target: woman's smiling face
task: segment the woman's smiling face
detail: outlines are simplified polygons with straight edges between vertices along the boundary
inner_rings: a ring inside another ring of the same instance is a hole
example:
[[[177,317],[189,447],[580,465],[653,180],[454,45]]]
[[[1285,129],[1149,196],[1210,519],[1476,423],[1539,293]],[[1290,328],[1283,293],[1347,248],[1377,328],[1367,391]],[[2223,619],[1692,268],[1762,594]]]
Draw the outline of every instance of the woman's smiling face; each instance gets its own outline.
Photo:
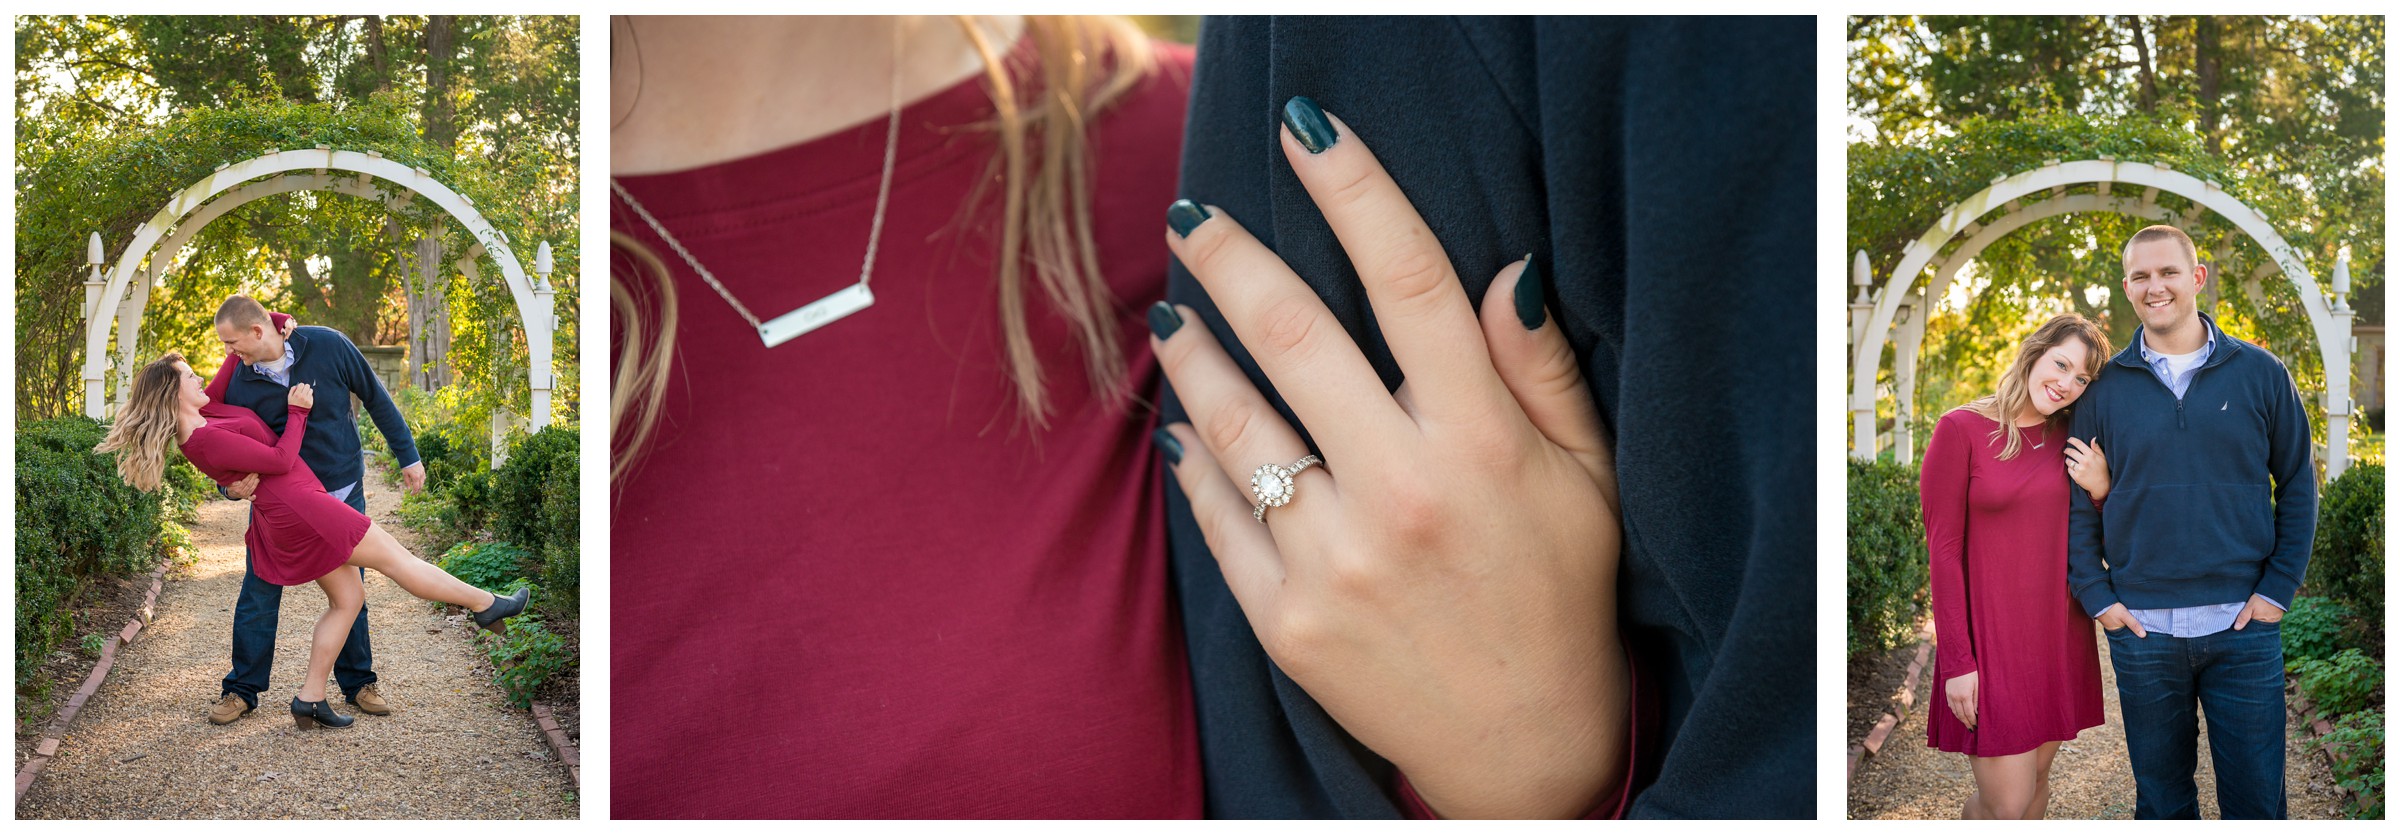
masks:
[[[2069,406],[2081,396],[2091,381],[2090,365],[2091,349],[2081,339],[2069,338],[2052,347],[2036,360],[2027,377],[2027,394],[2035,410],[2045,417]]]

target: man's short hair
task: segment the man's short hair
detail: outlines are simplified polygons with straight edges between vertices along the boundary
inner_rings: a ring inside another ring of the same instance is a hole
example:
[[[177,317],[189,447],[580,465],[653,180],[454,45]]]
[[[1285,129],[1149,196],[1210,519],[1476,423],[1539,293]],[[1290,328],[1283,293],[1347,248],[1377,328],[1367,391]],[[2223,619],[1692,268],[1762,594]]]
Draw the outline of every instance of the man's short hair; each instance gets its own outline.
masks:
[[[2130,260],[2132,248],[2139,244],[2161,240],[2172,240],[2178,243],[2187,257],[2187,263],[2198,266],[2196,246],[2188,235],[2182,230],[2174,226],[2161,224],[2145,227],[2133,235],[2126,244],[2121,259],[2121,263]]]
[[[238,328],[245,328],[255,325],[265,326],[270,324],[268,313],[261,303],[245,295],[235,295],[228,298],[216,312],[214,320],[217,325],[231,325]]]

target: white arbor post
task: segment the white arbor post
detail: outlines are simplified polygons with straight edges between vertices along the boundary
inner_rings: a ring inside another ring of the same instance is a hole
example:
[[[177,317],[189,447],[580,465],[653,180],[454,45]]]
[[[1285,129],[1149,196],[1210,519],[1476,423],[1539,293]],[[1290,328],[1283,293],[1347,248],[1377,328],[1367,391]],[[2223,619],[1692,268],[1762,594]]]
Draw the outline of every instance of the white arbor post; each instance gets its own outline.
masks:
[[[2356,348],[2356,340],[2351,330],[2357,312],[2346,303],[2350,285],[2350,246],[2344,245],[2337,253],[2332,284],[2333,300],[2330,312],[2334,330],[2338,335],[2338,350],[2329,349],[2325,356],[2326,390],[2324,408],[2327,424],[2326,477],[2328,481],[2341,475],[2347,468],[2348,429],[2356,405],[2351,400],[2351,361]]]

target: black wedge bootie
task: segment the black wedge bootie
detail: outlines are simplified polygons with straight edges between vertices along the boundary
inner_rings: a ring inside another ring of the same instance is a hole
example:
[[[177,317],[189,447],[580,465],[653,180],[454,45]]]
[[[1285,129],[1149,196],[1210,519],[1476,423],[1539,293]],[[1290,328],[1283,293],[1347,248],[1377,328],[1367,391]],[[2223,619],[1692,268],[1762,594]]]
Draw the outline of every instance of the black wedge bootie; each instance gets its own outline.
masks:
[[[320,724],[330,728],[340,728],[347,727],[355,721],[353,717],[345,716],[334,711],[327,700],[311,702],[304,701],[295,696],[291,702],[290,711],[299,730],[309,730]]]
[[[494,603],[481,612],[473,613],[473,619],[479,627],[495,633],[503,632],[504,628],[501,622],[507,618],[521,614],[527,608],[530,596],[530,588],[521,588],[511,597],[495,597]]]

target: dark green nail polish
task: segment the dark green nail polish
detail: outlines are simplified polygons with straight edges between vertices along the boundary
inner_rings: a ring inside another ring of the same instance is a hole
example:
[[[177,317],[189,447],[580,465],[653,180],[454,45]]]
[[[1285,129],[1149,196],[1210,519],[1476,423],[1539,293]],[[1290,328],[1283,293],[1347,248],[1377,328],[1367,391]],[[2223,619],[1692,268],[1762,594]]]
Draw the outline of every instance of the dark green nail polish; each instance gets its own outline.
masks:
[[[1516,311],[1521,323],[1528,331],[1539,329],[1546,320],[1544,275],[1532,255],[1528,254],[1525,259],[1525,265],[1514,291],[1514,300]]]
[[[1183,321],[1173,307],[1164,301],[1154,303],[1147,311],[1148,325],[1156,337],[1162,340],[1166,339],[1182,325]]]
[[[1183,450],[1179,442],[1163,428],[1155,430],[1152,435],[1153,442],[1170,465],[1179,464],[1183,454]]]
[[[1187,237],[1192,230],[1212,216],[1206,209],[1187,199],[1179,199],[1171,204],[1167,212],[1167,219],[1170,226],[1179,237]]]
[[[1282,112],[1282,121],[1296,139],[1312,154],[1318,154],[1337,143],[1339,135],[1318,104],[1306,96],[1297,96],[1288,101]]]

